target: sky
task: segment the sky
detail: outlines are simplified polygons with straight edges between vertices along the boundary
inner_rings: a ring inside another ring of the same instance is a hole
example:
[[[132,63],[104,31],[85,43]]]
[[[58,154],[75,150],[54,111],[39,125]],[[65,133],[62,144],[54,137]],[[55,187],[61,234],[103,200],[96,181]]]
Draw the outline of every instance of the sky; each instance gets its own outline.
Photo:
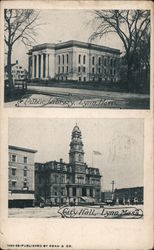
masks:
[[[84,160],[90,167],[98,167],[102,176],[102,186],[103,190],[111,190],[111,181],[114,180],[116,188],[143,186],[143,161],[144,153],[143,148],[144,128],[142,119],[115,119],[108,118],[104,119],[83,119],[85,118],[77,119],[68,118],[64,119],[32,118],[9,118],[9,139],[8,143],[12,145],[29,148],[37,150],[35,157],[35,162],[43,162],[55,160],[59,161],[60,158],[63,158],[63,162],[69,163],[69,146],[71,139],[71,135],[73,128],[77,122],[82,134],[85,155]],[[94,151],[98,151],[102,154],[98,156],[91,153]]]
[[[38,27],[37,34],[36,38],[37,42],[36,44],[47,43],[54,43],[63,42],[69,40],[76,40],[80,41],[87,42],[90,36],[95,29],[96,25],[93,21],[94,15],[93,10],[87,10],[80,9],[76,10],[40,10],[40,19],[39,21],[42,25]],[[27,68],[28,58],[26,54],[29,50],[19,41],[14,45],[13,52],[12,62],[14,62],[18,59],[19,63],[24,67]],[[107,35],[100,39],[95,40],[93,43],[111,47],[123,50],[121,41],[116,34],[110,33],[110,35]]]

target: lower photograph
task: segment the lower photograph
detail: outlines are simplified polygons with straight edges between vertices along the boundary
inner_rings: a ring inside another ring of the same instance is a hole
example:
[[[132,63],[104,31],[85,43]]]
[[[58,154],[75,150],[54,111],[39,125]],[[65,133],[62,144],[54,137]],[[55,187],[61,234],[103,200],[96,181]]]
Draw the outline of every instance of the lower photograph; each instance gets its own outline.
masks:
[[[17,218],[66,218],[112,219],[143,219],[144,215],[144,120],[139,118],[66,118],[9,118],[8,123],[8,217]]]

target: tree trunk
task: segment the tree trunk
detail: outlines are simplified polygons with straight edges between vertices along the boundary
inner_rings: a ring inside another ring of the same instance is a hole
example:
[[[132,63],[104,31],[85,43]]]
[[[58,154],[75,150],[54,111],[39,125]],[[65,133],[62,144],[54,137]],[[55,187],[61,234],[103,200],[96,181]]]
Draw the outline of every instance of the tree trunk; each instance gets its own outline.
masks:
[[[11,57],[12,55],[12,46],[8,46],[8,50],[7,61],[7,66],[8,80],[9,85],[10,95],[14,94],[13,93],[13,89],[15,87],[13,86],[12,71]]]
[[[132,64],[128,59],[127,62],[127,83],[128,91],[131,91],[133,88],[133,83],[132,80],[133,82],[132,75]]]

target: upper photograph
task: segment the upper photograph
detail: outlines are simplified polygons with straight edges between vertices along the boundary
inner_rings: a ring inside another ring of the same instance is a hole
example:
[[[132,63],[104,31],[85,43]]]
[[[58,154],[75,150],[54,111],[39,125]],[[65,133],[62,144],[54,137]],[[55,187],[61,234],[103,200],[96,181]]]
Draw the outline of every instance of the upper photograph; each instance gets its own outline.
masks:
[[[4,107],[40,107],[63,108],[83,108],[136,109],[150,109],[150,25],[151,20],[150,15],[150,10],[130,9],[132,10],[120,10],[64,9],[37,10],[33,9],[4,9]]]

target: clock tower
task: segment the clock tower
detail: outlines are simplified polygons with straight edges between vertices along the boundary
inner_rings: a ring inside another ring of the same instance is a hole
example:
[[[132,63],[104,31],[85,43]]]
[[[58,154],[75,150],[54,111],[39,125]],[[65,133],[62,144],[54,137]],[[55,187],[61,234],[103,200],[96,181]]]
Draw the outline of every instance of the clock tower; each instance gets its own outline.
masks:
[[[73,167],[73,169],[75,173],[85,173],[84,153],[81,132],[77,124],[76,124],[74,128],[73,128],[71,141],[70,144],[69,158],[69,162]]]

